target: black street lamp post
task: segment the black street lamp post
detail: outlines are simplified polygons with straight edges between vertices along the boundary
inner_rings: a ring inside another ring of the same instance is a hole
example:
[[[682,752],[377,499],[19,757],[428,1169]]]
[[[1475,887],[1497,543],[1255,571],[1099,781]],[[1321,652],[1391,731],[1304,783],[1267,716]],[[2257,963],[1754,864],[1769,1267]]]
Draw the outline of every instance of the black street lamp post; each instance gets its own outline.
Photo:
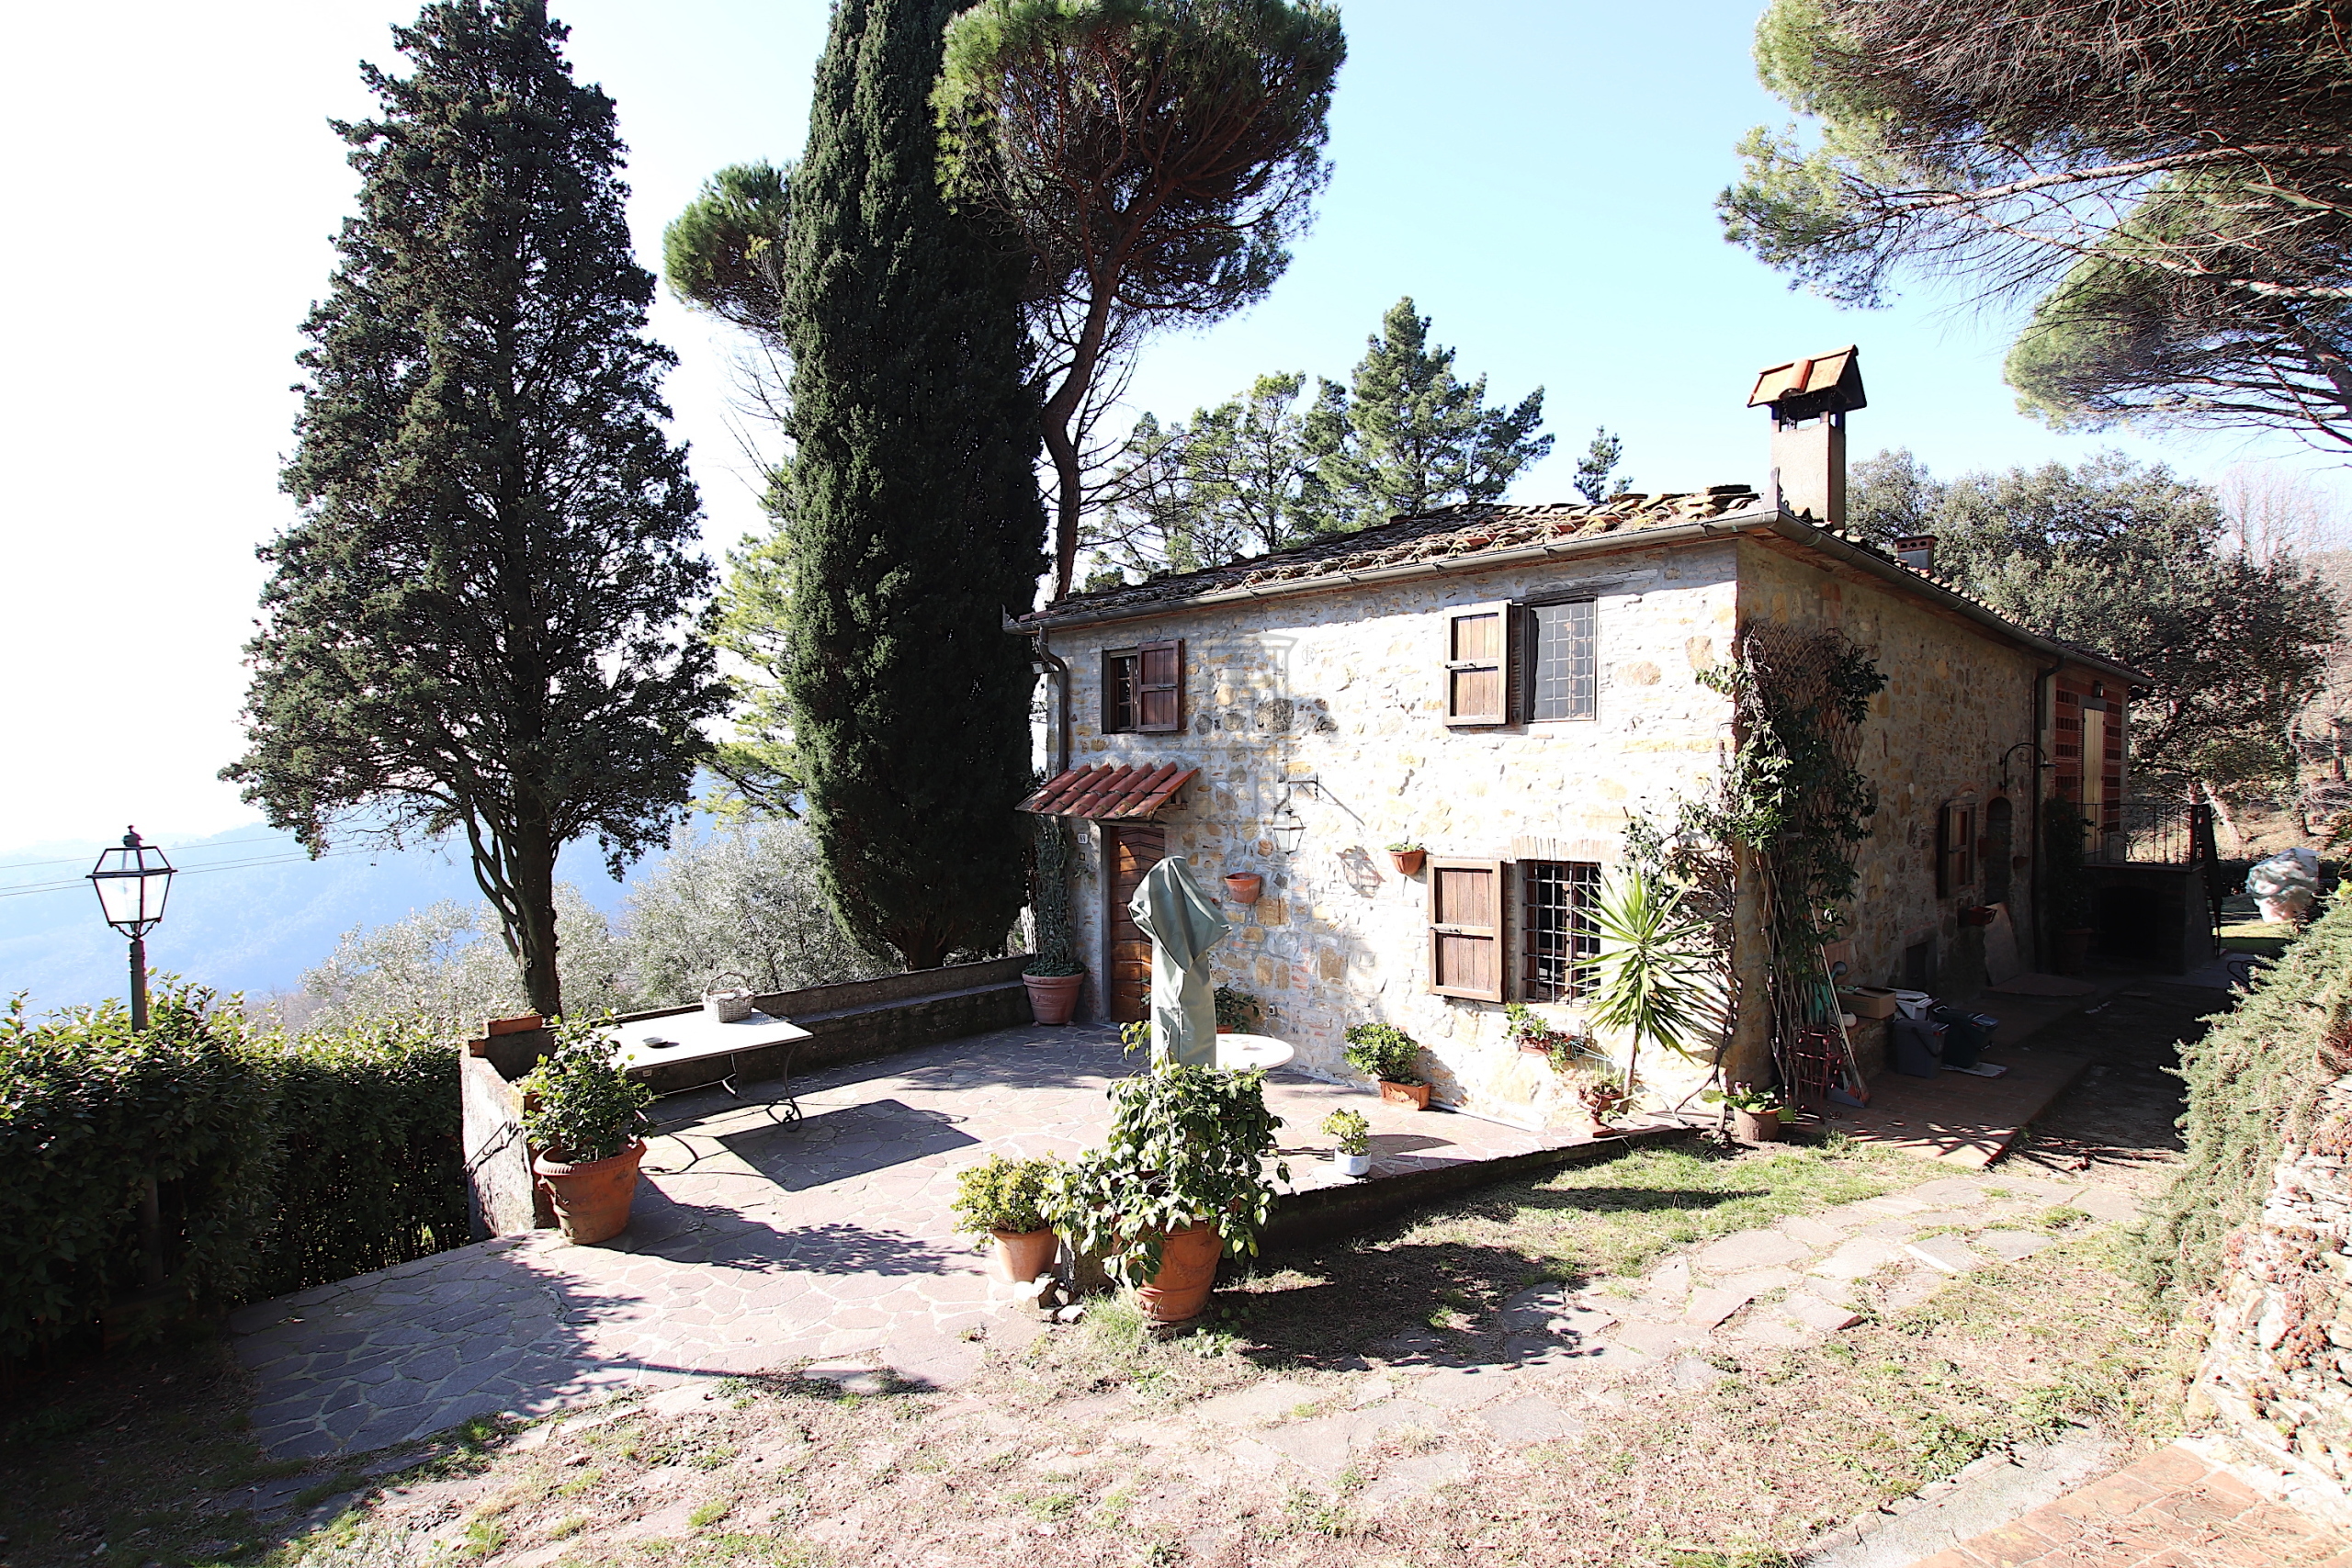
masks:
[[[108,924],[130,938],[131,1024],[134,1033],[143,1034],[149,1024],[144,934],[162,919],[174,870],[160,850],[145,845],[134,828],[126,831],[121,847],[104,852],[89,875]],[[159,1292],[164,1282],[159,1185],[152,1169],[144,1180],[141,1200],[141,1222],[142,1283],[149,1292]]]
[[[163,917],[174,869],[160,850],[144,844],[134,828],[126,832],[120,848],[106,851],[88,877],[93,883],[107,923],[130,938],[130,996],[133,1031],[143,1032],[148,1026],[147,987],[144,936]]]

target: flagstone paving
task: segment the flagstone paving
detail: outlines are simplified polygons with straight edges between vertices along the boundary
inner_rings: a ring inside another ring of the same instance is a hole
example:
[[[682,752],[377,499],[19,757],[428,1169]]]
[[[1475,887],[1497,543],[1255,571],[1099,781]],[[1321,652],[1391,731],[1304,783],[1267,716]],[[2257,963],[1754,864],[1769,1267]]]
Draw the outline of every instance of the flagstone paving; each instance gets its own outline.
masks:
[[[265,1450],[280,1458],[367,1451],[500,1411],[541,1415],[628,1385],[660,1385],[808,1360],[884,1362],[909,1378],[947,1387],[967,1378],[981,1359],[978,1333],[1004,1315],[980,1255],[950,1230],[955,1172],[993,1153],[1070,1155],[1098,1141],[1107,1119],[1106,1087],[1135,1069],[1110,1029],[1027,1026],[807,1077],[796,1084],[803,1119],[784,1120],[772,1085],[749,1084],[741,1101],[711,1089],[660,1103],[668,1134],[652,1140],[629,1231],[607,1246],[569,1247],[553,1232],[496,1239],[241,1310],[231,1320],[240,1359],[260,1380],[253,1427]],[[1295,1189],[1342,1183],[1317,1125],[1340,1104],[1361,1110],[1373,1125],[1373,1179],[1529,1153],[1574,1141],[1464,1116],[1399,1110],[1362,1090],[1284,1073],[1269,1081]]]

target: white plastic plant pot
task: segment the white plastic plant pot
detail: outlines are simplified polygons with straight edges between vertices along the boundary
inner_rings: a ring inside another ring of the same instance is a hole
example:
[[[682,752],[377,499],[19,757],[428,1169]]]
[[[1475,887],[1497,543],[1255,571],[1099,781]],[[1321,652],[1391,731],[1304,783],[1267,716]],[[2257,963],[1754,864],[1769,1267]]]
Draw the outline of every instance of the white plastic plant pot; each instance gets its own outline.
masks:
[[[1339,1152],[1335,1156],[1338,1168],[1341,1175],[1351,1177],[1361,1177],[1369,1173],[1371,1163],[1370,1154],[1352,1154]]]

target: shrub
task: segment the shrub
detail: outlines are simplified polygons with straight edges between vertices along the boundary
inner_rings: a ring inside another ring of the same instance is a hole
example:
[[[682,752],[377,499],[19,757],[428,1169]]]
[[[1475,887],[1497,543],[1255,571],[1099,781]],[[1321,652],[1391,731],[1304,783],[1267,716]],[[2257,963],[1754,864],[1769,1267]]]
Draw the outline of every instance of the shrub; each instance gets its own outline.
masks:
[[[1019,1159],[994,1153],[982,1164],[967,1168],[957,1173],[958,1196],[951,1207],[960,1232],[980,1236],[995,1231],[1023,1234],[1046,1228],[1049,1222],[1046,1211],[1060,1163],[1052,1157]]]
[[[265,1297],[396,1265],[468,1241],[469,1226],[462,1151],[458,1046],[414,1020],[266,1041],[262,1060],[273,1082],[284,1161],[276,1191],[277,1224],[253,1294]]]
[[[1205,1220],[1218,1226],[1225,1252],[1253,1257],[1274,1194],[1262,1163],[1275,1153],[1274,1131],[1283,1123],[1265,1105],[1262,1071],[1232,1071],[1170,1063],[1112,1086],[1113,1121],[1103,1145],[1083,1154],[1066,1168],[1049,1215],[1078,1252],[1109,1255],[1109,1267],[1132,1284],[1145,1284],[1159,1272],[1165,1234]],[[1286,1182],[1288,1167],[1280,1164],[1274,1174]]]
[[[650,1124],[644,1111],[654,1097],[648,1086],[628,1077],[616,1061],[619,1046],[609,1032],[608,1019],[560,1021],[556,1044],[516,1086],[524,1099],[523,1123],[528,1139],[551,1160],[578,1164],[613,1157],[634,1145]]]
[[[152,1317],[242,1298],[255,1280],[260,1249],[268,1234],[279,1159],[270,1080],[254,1069],[244,1019],[206,988],[166,979],[154,987],[148,1032],[135,1034],[125,1009],[115,1001],[30,1023],[18,997],[0,1024],[0,1357],[17,1359],[65,1337],[141,1291],[140,1208],[149,1177],[158,1185],[168,1299]]]
[[[1228,987],[1216,987],[1213,997],[1216,1026],[1221,1032],[1251,1032],[1261,1024],[1265,1014],[1265,1004],[1255,995]]]
[[[141,1201],[151,1171],[157,1181],[166,1292],[125,1326],[141,1335],[184,1317],[406,1261],[466,1240],[468,1220],[459,1138],[456,1048],[415,1022],[292,1037],[261,1032],[208,988],[162,977],[154,987],[149,1032],[134,1036],[121,1004],[70,1010],[35,1023],[15,1004],[0,1027],[0,1359],[19,1359],[71,1337],[100,1315],[116,1314],[141,1293]]]
[[[2181,1071],[2188,1088],[2182,1126],[2187,1155],[2180,1174],[2152,1207],[2145,1233],[2144,1280],[2177,1307],[2219,1287],[2227,1236],[2257,1215],[2269,1190],[2274,1167],[2287,1145],[2307,1146],[2319,1118],[2322,1094],[2346,1066],[2345,1042],[2352,1031],[2352,901],[2341,901],[2294,942],[2231,1012],[2215,1018],[2202,1039],[2181,1047]]]
[[[1420,1081],[1411,1075],[1421,1050],[1417,1042],[1395,1025],[1369,1021],[1350,1027],[1345,1032],[1346,1046],[1343,1055],[1350,1066],[1375,1079],[1410,1085]]]

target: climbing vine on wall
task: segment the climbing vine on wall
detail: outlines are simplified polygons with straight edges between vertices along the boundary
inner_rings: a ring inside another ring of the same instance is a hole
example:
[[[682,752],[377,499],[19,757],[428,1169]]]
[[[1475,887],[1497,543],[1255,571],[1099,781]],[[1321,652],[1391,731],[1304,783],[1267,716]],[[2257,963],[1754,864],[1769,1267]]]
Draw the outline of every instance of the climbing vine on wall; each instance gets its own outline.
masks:
[[[1804,630],[1755,619],[1738,633],[1728,659],[1698,676],[1734,705],[1733,744],[1711,794],[1679,800],[1668,824],[1638,819],[1627,830],[1633,858],[1659,865],[1694,892],[1692,908],[1708,918],[1727,964],[1738,875],[1752,867],[1767,935],[1773,1047],[1787,1072],[1786,1052],[1801,1030],[1824,1022],[1822,947],[1838,937],[1859,879],[1855,851],[1877,808],[1876,788],[1859,768],[1860,731],[1872,696],[1888,683],[1869,655],[1836,629]]]

